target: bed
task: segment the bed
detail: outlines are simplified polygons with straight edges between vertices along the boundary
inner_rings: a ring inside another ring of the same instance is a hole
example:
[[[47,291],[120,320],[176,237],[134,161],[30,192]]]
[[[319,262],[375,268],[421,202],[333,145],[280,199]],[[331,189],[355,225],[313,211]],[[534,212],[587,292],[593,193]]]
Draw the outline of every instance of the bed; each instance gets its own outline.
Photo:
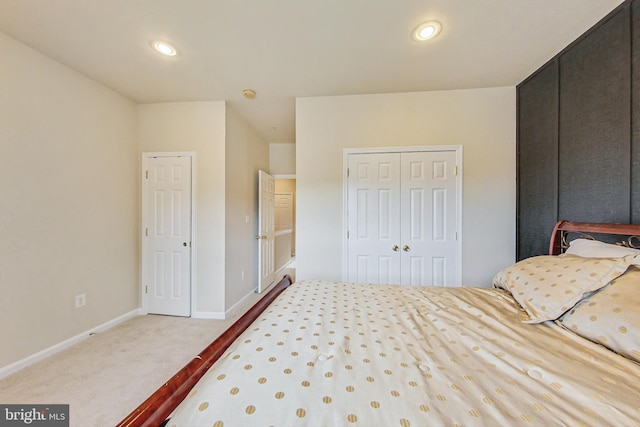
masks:
[[[496,273],[492,288],[448,288],[358,284],[311,280],[294,283],[286,276],[269,294],[118,425],[129,426],[308,426],[540,425],[640,425],[640,251],[634,248],[639,243],[640,225],[574,223],[560,221],[552,233],[549,255],[525,259]],[[621,235],[616,244],[597,240]]]

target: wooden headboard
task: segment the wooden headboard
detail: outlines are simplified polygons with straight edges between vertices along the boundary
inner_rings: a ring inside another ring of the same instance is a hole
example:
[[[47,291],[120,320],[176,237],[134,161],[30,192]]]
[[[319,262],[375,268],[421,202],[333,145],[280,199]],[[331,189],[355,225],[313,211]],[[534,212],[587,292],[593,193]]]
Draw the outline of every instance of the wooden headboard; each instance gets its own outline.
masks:
[[[570,233],[574,233],[574,237],[582,237],[596,239],[594,235],[617,236],[615,243],[626,246],[638,248],[640,245],[640,224],[622,224],[600,223],[594,223],[559,221],[555,226],[551,238],[549,252],[552,255],[557,255],[563,253],[569,245],[570,238],[568,237]]]

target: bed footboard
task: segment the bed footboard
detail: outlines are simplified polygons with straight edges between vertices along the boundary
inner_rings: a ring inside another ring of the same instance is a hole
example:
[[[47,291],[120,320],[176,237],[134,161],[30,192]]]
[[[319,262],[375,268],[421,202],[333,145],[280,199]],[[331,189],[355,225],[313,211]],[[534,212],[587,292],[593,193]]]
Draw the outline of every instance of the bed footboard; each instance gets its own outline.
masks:
[[[271,303],[278,295],[292,283],[291,276],[285,275],[281,281],[266,295],[233,324],[221,335],[201,352],[117,425],[117,427],[152,426],[160,426],[187,395],[197,382],[234,341]]]

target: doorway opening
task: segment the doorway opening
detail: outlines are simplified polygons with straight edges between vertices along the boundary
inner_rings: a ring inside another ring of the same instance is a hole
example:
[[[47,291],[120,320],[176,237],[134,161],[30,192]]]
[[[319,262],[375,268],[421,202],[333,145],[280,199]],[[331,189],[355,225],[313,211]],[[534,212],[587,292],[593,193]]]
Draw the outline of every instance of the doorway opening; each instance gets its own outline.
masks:
[[[295,281],[295,234],[296,236],[295,219],[296,182],[295,178],[287,177],[279,178],[275,176],[275,269],[277,277],[288,273]]]

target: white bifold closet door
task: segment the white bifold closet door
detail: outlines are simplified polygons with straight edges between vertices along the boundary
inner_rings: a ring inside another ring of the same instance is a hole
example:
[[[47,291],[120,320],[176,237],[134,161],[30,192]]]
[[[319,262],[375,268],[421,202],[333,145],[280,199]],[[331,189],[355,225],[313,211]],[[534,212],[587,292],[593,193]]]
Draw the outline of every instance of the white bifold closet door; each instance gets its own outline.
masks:
[[[457,214],[456,151],[426,151],[418,152],[350,154],[348,158],[347,194],[348,238],[348,280],[353,282],[412,285],[457,286],[455,282],[458,259]]]

